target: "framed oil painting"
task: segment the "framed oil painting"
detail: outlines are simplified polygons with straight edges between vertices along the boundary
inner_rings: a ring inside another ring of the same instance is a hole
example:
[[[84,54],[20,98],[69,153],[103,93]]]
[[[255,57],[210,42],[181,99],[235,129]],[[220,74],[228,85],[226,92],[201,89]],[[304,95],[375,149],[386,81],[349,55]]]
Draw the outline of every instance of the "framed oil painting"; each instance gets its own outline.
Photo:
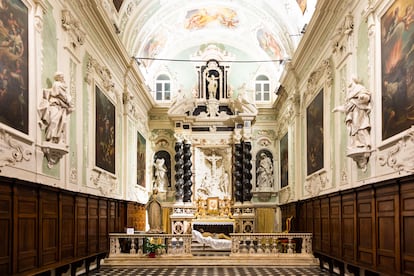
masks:
[[[385,140],[411,127],[414,123],[414,21],[414,4],[412,0],[396,0],[381,18],[381,32],[382,92],[382,139]]]
[[[144,137],[138,132],[137,135],[137,185],[144,187],[146,183],[145,179],[146,165],[146,141]]]
[[[21,0],[11,0],[9,1],[1,1],[0,12],[0,19],[3,24],[0,28],[0,39],[1,41],[0,54],[0,122],[24,133],[28,135],[28,108],[29,104],[28,93],[28,10]]]
[[[96,85],[95,89],[96,93],[96,118],[95,161],[95,165],[100,168],[109,172],[115,174],[115,139],[116,135],[115,130],[115,107],[112,103]]]
[[[282,138],[280,141],[280,170],[281,188],[288,186],[288,174],[289,176],[288,167],[289,162],[288,149],[288,133],[286,133]]]
[[[307,135],[306,139],[307,143],[307,176],[323,168],[324,166],[324,145],[323,141],[324,137],[323,118],[323,90],[321,90],[307,108],[306,113],[306,121]]]

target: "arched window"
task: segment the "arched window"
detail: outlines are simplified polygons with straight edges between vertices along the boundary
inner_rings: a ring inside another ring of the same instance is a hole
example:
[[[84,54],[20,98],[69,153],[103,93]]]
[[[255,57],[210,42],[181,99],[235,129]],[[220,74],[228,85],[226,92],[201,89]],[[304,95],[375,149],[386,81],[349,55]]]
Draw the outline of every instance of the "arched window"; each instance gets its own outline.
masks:
[[[155,100],[158,101],[170,101],[171,99],[171,82],[169,76],[165,75],[166,74],[162,74],[157,77],[156,82]]]
[[[258,75],[255,82],[255,101],[270,101],[270,82],[268,77],[264,75]]]

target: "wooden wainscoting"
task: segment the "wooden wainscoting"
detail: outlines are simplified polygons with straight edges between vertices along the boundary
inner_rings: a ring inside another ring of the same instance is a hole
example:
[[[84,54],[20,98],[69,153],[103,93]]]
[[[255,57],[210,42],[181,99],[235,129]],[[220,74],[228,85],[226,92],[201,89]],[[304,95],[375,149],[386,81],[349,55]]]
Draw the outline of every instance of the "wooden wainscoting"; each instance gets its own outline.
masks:
[[[370,272],[389,275],[414,275],[414,175],[402,178],[368,185],[357,188],[317,197],[298,202],[291,203],[281,206],[282,216],[284,218],[289,216],[296,212],[296,225],[300,231],[313,233],[313,252],[325,262],[330,262],[329,267],[339,267],[343,273],[345,265],[351,271],[365,270]]]
[[[109,242],[108,233],[113,232],[124,232],[129,215],[127,206],[131,204],[145,211],[143,205],[125,201],[72,192],[47,186],[4,177],[0,177],[0,241],[0,275],[25,274],[35,274],[59,268],[61,272],[83,266],[83,262],[91,262],[95,256],[104,256],[109,250]],[[135,221],[135,225],[145,223],[145,212],[144,217],[140,216],[141,222]],[[130,215],[135,217],[135,213]]]

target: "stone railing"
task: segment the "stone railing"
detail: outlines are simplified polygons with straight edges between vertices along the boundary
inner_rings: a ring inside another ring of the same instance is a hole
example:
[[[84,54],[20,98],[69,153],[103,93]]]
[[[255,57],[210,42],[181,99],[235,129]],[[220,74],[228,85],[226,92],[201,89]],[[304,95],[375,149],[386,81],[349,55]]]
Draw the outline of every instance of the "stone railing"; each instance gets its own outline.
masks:
[[[232,241],[231,255],[256,254],[277,254],[281,253],[294,254],[312,254],[312,233],[262,233],[240,234],[233,233],[235,234],[230,234]]]
[[[261,255],[265,254],[270,255],[291,254],[312,255],[312,233],[254,233],[248,234],[230,233],[232,243],[230,256],[252,255],[256,254]],[[155,244],[160,246],[154,246],[157,248],[156,255],[160,257],[165,256],[191,256],[191,252],[192,234],[155,234],[141,233],[137,234],[109,233],[110,243],[110,250],[109,257],[123,256],[127,255],[141,257],[148,256],[149,252],[149,244]]]
[[[118,256],[123,254],[136,255],[137,257],[146,256],[150,253],[149,247],[156,247],[156,255],[160,256],[167,255],[191,255],[191,234],[183,234],[179,235],[167,234],[153,234],[143,233],[135,234],[113,233],[109,233],[110,247],[109,257]]]

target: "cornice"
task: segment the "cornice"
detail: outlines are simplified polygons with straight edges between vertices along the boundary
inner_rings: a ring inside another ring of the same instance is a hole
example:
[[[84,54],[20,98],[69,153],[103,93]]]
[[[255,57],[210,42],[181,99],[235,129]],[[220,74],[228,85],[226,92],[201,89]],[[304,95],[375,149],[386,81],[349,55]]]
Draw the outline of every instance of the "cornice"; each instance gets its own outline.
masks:
[[[303,76],[308,72],[312,71],[314,64],[319,64],[321,59],[326,59],[327,57],[322,56],[321,53],[326,53],[330,55],[332,51],[328,51],[330,45],[329,41],[331,38],[336,26],[344,19],[342,15],[347,7],[347,5],[353,0],[347,1],[340,1],[322,0],[317,3],[314,15],[308,25],[305,33],[291,61],[291,66],[295,71],[298,76]],[[302,81],[306,78],[302,77],[300,81]]]
[[[84,19],[80,23],[83,29],[87,33],[86,40],[88,47],[94,49],[94,56],[108,67],[109,67],[116,85],[116,89],[125,93],[125,82],[127,85],[127,89],[140,104],[141,107],[147,112],[153,105],[152,97],[148,92],[143,77],[139,71],[138,66],[134,63],[131,64],[131,57],[127,52],[116,32],[116,30],[110,18],[108,18],[107,13],[102,6],[100,0],[75,0],[67,3],[79,17]]]

